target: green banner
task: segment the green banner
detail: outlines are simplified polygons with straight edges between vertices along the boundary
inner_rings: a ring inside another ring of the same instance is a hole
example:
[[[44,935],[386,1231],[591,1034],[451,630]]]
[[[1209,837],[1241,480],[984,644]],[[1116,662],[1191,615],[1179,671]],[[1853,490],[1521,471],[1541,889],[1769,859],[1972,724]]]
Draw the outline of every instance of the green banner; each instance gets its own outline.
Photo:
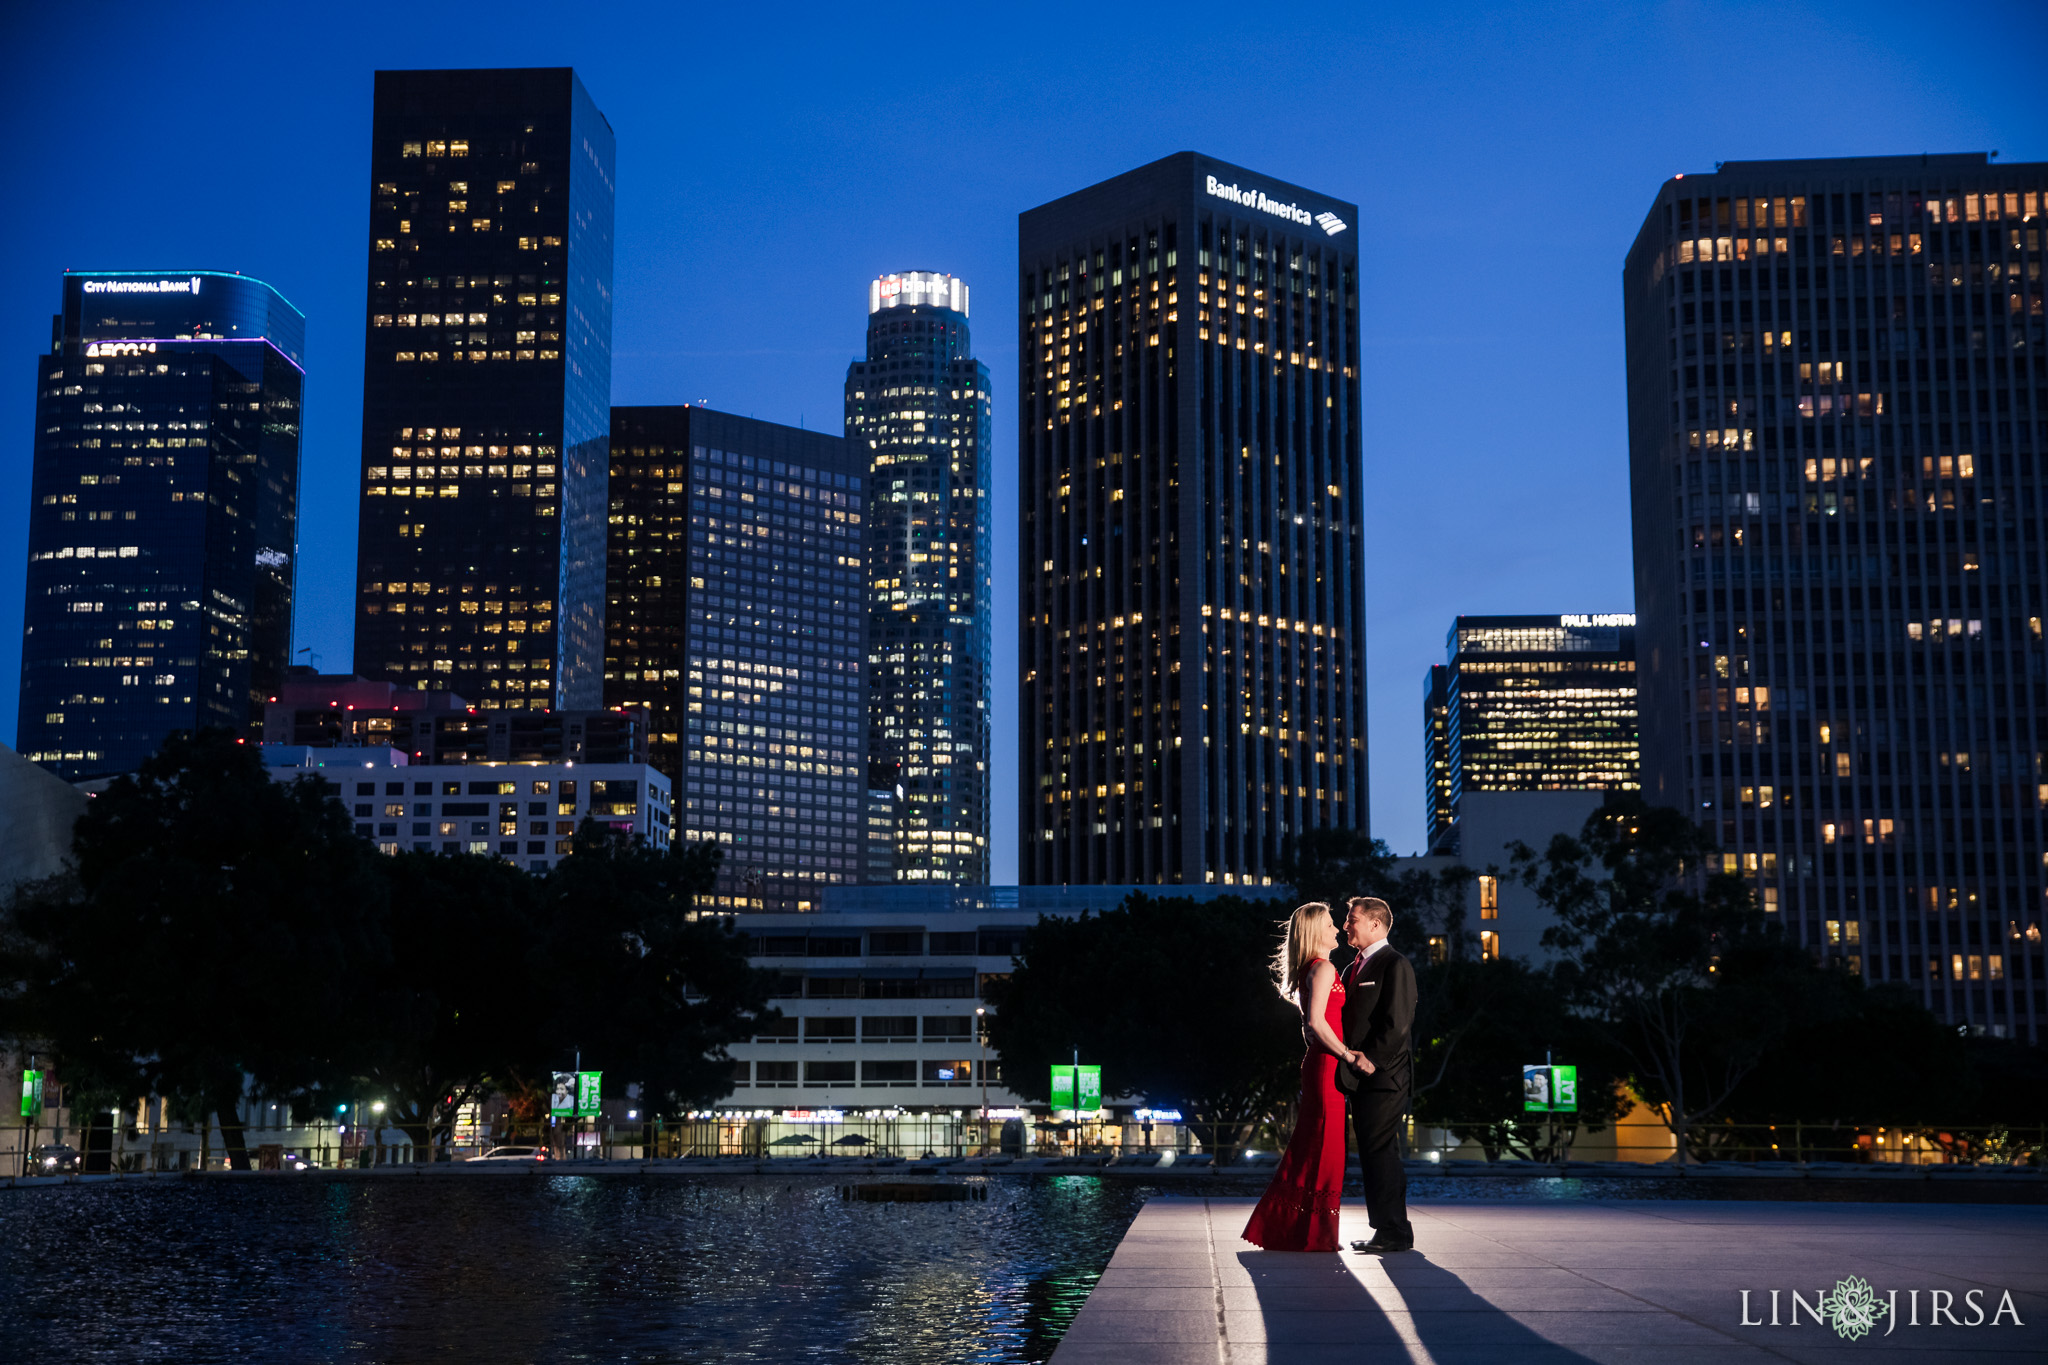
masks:
[[[1523,1067],[1524,1112],[1576,1112],[1576,1065],[1531,1064]]]
[[[553,1117],[574,1117],[577,1111],[577,1072],[552,1072],[548,1113]]]
[[[1050,1068],[1050,1107],[1055,1110],[1066,1109],[1082,1112],[1093,1112],[1101,1107],[1102,1093],[1101,1067],[1097,1065],[1068,1066],[1055,1065]]]
[[[601,1072],[593,1071],[576,1072],[576,1090],[575,1113],[576,1117],[591,1117],[599,1115],[601,1107]]]
[[[32,1119],[38,1117],[43,1107],[44,1091],[44,1072],[37,1070],[23,1070],[22,1077],[21,1113],[24,1118]]]
[[[1077,1101],[1075,1107],[1081,1112],[1093,1112],[1101,1107],[1102,1091],[1101,1067],[1096,1065],[1085,1065],[1078,1068]]]
[[[1075,1069],[1069,1066],[1053,1065],[1050,1069],[1050,1106],[1053,1110],[1074,1108]]]

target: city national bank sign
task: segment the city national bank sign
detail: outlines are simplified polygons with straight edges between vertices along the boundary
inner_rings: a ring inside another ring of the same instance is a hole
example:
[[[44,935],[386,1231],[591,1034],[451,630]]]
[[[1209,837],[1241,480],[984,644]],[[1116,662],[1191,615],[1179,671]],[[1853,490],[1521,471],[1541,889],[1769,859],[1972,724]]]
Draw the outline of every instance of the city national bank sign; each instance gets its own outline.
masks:
[[[196,296],[201,290],[201,277],[183,279],[134,280],[130,279],[108,280],[85,280],[82,285],[83,293],[90,294],[178,294]]]
[[[1206,177],[1206,194],[1241,206],[1270,214],[1303,226],[1316,225],[1333,237],[1347,229],[1349,224],[1329,211],[1314,214],[1294,203],[1275,200],[1262,191],[1241,189],[1238,185],[1222,183],[1212,174]]]

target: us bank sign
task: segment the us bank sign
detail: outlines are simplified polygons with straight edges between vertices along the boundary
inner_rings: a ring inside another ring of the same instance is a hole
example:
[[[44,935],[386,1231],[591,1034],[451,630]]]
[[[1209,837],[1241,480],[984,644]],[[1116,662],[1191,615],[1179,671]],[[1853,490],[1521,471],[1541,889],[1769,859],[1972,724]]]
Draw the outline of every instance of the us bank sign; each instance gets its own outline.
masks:
[[[1262,191],[1241,189],[1237,184],[1220,182],[1213,174],[1206,177],[1206,194],[1241,206],[1270,214],[1300,225],[1321,227],[1328,235],[1333,237],[1347,229],[1349,225],[1333,213],[1314,214],[1294,203],[1275,200]]]

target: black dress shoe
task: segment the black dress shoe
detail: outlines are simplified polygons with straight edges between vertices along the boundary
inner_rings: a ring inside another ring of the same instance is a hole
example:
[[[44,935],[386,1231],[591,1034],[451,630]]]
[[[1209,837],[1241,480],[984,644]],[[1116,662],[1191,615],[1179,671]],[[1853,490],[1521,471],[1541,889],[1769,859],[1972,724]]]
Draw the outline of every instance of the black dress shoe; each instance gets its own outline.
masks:
[[[1412,1250],[1414,1245],[1413,1240],[1391,1240],[1375,1236],[1371,1241],[1354,1241],[1351,1245],[1353,1250],[1365,1254],[1385,1254]]]

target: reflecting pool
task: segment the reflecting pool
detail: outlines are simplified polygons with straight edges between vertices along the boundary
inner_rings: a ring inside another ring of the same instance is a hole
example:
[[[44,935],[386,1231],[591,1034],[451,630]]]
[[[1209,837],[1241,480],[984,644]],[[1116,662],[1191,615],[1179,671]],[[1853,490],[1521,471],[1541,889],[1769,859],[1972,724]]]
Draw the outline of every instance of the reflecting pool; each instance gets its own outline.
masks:
[[[1083,1175],[992,1179],[986,1202],[870,1203],[843,1200],[831,1177],[636,1178],[548,1175],[331,1181],[317,1177],[110,1183],[0,1192],[0,1336],[16,1359],[235,1361],[538,1361],[1009,1362],[1047,1359],[1151,1190]]]

